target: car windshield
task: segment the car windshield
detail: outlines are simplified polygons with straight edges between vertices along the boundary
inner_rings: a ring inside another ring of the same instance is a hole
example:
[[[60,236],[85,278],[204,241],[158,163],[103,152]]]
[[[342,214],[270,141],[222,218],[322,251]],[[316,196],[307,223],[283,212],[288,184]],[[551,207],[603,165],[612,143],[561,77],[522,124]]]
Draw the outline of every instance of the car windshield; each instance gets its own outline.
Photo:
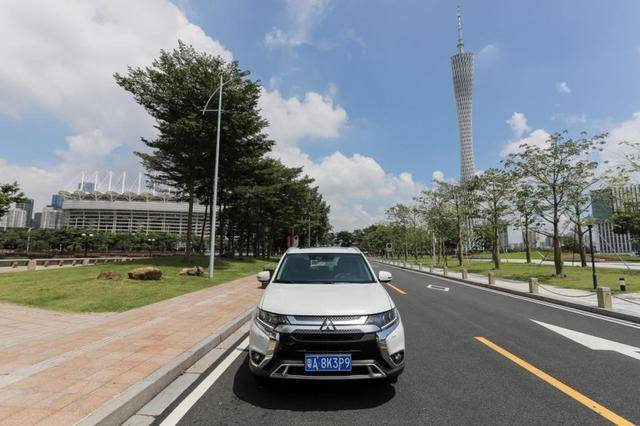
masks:
[[[338,253],[306,253],[304,254],[290,254],[286,255],[279,269],[274,282],[279,283],[292,283],[301,284],[324,283],[328,284],[339,283],[370,283],[375,282],[371,272],[362,255],[358,254]]]

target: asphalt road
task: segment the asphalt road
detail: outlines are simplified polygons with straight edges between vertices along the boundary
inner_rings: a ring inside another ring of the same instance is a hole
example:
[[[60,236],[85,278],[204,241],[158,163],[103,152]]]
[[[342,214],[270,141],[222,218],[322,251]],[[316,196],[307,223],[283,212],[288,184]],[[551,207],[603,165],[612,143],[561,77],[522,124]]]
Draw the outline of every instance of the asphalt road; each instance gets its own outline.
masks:
[[[406,369],[396,384],[377,382],[302,382],[280,381],[265,383],[256,381],[249,371],[246,354],[241,354],[183,417],[180,424],[271,424],[326,423],[377,424],[381,423],[462,424],[606,424],[616,416],[636,423],[640,422],[640,360],[614,351],[591,349],[532,321],[538,321],[640,348],[640,329],[597,317],[547,305],[438,278],[385,266],[394,276],[393,285],[405,293],[387,287],[401,314],[406,334]],[[535,374],[507,356],[513,355],[537,369]],[[591,404],[585,397],[599,404],[601,415],[586,406]],[[506,351],[506,355],[482,342],[478,336]],[[427,288],[429,284],[449,287],[449,292]]]

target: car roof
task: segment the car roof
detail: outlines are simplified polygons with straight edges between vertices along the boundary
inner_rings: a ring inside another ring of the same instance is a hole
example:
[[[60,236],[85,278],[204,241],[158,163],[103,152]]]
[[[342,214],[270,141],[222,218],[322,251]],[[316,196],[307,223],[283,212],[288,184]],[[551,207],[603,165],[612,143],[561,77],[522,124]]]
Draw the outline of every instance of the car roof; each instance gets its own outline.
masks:
[[[318,247],[304,248],[290,247],[286,253],[294,254],[315,253],[342,253],[361,254],[360,248],[354,247]]]

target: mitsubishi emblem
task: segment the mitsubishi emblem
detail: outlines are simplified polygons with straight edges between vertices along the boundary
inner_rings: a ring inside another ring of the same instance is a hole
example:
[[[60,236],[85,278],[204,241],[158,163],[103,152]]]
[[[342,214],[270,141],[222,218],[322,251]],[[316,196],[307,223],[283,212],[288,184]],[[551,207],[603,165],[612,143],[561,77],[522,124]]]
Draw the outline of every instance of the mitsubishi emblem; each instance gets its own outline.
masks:
[[[332,321],[328,318],[326,318],[322,324],[320,328],[321,331],[334,331],[337,329],[336,328]]]

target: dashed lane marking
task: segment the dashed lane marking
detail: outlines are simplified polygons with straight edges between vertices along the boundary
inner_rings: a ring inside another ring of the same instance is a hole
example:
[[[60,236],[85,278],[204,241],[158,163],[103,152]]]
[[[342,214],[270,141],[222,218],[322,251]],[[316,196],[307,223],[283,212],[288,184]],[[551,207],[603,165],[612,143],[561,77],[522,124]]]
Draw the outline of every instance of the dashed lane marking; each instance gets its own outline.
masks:
[[[435,290],[447,292],[449,291],[449,287],[446,287],[432,284],[428,284],[427,287],[427,288]]]

